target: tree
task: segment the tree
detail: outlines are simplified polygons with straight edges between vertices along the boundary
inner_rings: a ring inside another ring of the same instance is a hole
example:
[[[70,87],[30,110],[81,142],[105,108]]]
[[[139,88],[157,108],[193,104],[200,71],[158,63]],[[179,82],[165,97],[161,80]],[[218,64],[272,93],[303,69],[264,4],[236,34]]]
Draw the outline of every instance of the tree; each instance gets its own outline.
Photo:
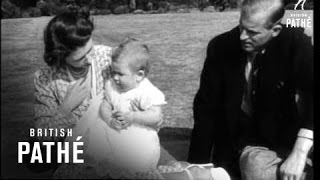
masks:
[[[136,10],[136,1],[134,0],[130,0],[130,4],[129,5],[130,11],[132,11]]]
[[[92,2],[92,6],[97,9],[110,9],[111,1],[109,0],[95,0]]]
[[[3,0],[1,3],[1,18],[17,18],[21,17],[21,13],[20,8],[16,6],[16,5],[12,3],[8,0]]]

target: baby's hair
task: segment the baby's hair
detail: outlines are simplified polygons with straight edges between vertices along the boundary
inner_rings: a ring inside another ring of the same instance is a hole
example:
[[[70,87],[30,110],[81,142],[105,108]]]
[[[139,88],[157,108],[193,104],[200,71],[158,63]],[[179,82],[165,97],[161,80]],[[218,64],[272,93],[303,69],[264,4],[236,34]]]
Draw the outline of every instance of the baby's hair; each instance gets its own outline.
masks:
[[[133,38],[127,38],[113,51],[112,56],[112,60],[113,62],[117,62],[125,60],[128,61],[129,67],[130,67],[132,71],[137,72],[142,69],[145,73],[146,76],[149,72],[150,67],[149,62],[150,56],[149,52],[149,48],[138,40]]]

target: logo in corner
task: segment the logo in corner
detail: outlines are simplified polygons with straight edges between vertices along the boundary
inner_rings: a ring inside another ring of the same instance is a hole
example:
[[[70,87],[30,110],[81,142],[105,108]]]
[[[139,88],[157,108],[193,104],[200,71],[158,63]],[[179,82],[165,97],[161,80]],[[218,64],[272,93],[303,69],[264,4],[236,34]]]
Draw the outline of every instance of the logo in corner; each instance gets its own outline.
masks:
[[[298,0],[298,1],[295,5],[294,10],[296,10],[299,5],[300,3],[301,5],[301,10],[304,10],[304,5],[306,1],[307,0]]]
[[[297,28],[301,27],[307,29],[312,29],[313,23],[313,10],[304,10],[304,6],[307,0],[298,0],[294,7],[294,10],[288,10],[288,12],[284,17],[286,24],[287,27]],[[298,6],[301,6],[301,10],[297,10]]]

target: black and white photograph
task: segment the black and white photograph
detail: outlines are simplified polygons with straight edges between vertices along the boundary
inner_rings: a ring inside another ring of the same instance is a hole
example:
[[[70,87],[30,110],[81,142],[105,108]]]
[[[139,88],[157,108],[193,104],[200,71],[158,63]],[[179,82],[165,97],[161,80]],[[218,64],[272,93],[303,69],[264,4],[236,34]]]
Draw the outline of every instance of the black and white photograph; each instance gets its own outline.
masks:
[[[314,12],[314,0],[1,0],[1,179],[145,179],[168,180],[314,180],[314,174]]]

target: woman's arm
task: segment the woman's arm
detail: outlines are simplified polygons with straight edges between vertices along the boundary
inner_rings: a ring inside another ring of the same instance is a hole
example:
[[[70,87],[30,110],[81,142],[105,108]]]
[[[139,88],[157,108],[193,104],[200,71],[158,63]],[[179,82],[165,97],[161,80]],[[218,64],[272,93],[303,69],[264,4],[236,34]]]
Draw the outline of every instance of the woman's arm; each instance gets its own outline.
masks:
[[[35,128],[71,128],[77,123],[77,118],[70,113],[66,114],[64,112],[60,107],[58,103],[58,100],[54,94],[54,90],[52,87],[52,83],[50,79],[50,71],[49,70],[45,71],[39,71],[35,73],[34,85],[35,91],[34,112],[35,110],[34,119]],[[58,138],[53,137],[44,137],[40,140],[52,141],[52,140],[57,142]]]
[[[48,71],[41,71],[37,72],[34,80],[35,94],[34,109],[35,107],[35,128],[73,128],[77,122],[77,118],[72,113],[73,110],[81,104],[86,97],[88,97],[90,90],[90,83],[89,78],[84,79],[80,79],[73,85],[68,89],[66,95],[63,100],[61,104],[60,104],[58,99],[54,92],[57,91],[50,77],[50,70]],[[58,140],[58,137],[44,137],[44,140]]]

